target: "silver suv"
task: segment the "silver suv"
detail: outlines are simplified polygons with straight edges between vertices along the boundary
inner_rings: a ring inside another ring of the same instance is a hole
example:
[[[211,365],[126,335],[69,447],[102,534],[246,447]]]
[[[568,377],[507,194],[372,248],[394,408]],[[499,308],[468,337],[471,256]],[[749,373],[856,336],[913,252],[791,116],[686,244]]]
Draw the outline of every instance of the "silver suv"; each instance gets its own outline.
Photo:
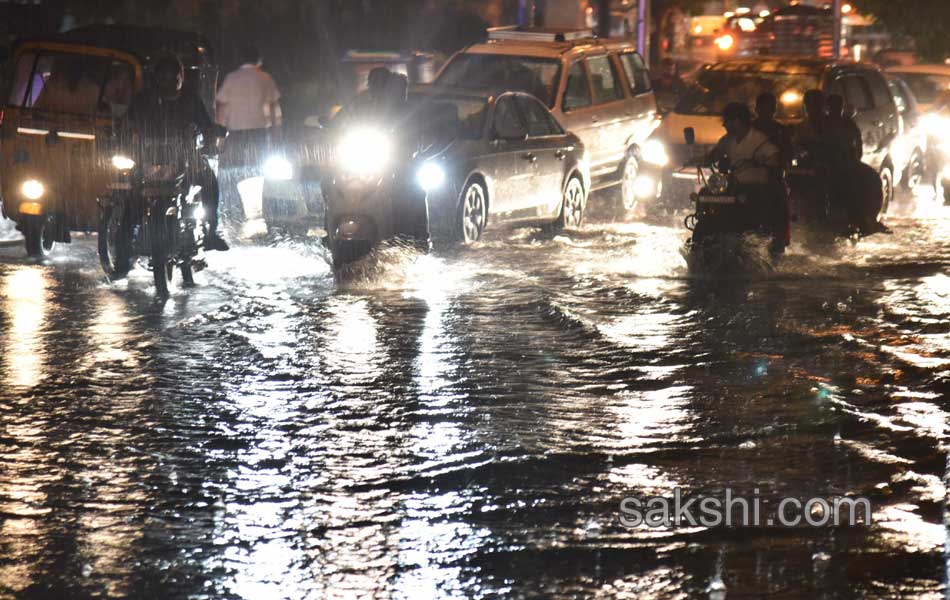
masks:
[[[594,38],[590,31],[576,31],[530,28],[496,28],[489,30],[488,42],[470,46],[455,54],[444,66],[433,85],[490,92],[519,91],[531,93],[546,103],[563,127],[580,137],[586,149],[592,178],[591,191],[620,185],[619,204],[629,215],[636,207],[636,184],[641,162],[641,147],[659,124],[655,98],[651,88],[649,71],[630,41]]]

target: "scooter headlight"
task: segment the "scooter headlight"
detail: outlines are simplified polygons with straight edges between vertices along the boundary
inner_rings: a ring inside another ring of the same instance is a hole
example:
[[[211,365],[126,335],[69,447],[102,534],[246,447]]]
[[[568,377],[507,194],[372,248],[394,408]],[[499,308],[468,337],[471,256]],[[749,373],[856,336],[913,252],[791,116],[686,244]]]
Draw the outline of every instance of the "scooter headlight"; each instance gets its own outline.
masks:
[[[656,139],[648,139],[642,148],[642,157],[645,162],[658,167],[664,167],[668,165],[670,161],[668,153],[664,144],[660,141]]]
[[[263,171],[265,178],[278,181],[287,181],[293,179],[293,166],[287,159],[282,156],[271,156],[264,162]]]
[[[390,162],[392,151],[392,140],[382,131],[370,128],[353,129],[346,133],[340,143],[338,149],[339,165],[342,170],[354,176],[361,177],[372,177],[381,173]]]
[[[24,182],[21,187],[21,191],[24,197],[33,201],[39,200],[45,193],[45,187],[41,182],[31,179]]]
[[[425,192],[430,193],[438,189],[444,184],[445,178],[445,171],[439,164],[432,162],[426,162],[420,168],[417,174],[417,180],[420,186]]]
[[[128,157],[124,155],[116,155],[112,157],[112,163],[114,167],[118,170],[123,171],[129,171],[135,167],[135,161]]]

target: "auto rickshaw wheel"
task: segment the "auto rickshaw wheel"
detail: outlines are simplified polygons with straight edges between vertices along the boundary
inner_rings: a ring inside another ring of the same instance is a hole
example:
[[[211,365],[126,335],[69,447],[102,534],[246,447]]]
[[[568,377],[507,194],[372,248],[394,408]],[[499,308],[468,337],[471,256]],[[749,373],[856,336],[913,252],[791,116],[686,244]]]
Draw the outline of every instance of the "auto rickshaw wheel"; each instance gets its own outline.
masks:
[[[50,255],[55,247],[55,217],[48,214],[36,216],[25,216],[21,224],[21,228],[25,241],[25,248],[28,256],[32,258],[44,258]]]
[[[108,278],[113,281],[125,278],[131,270],[133,262],[132,257],[132,231],[125,204],[110,203],[102,206],[99,217],[98,236],[98,252],[101,265]]]

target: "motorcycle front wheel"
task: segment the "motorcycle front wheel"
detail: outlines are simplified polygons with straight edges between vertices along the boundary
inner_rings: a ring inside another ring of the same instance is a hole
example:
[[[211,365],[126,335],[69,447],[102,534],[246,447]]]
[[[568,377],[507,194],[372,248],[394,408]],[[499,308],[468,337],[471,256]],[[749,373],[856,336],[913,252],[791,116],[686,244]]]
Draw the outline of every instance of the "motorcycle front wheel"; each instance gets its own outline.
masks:
[[[101,207],[99,216],[98,231],[98,253],[102,267],[108,278],[113,281],[125,278],[132,269],[132,229],[126,204],[119,202],[109,202]]]
[[[171,258],[174,244],[173,232],[169,222],[176,221],[172,218],[156,215],[149,221],[151,248],[151,261],[157,296],[168,297],[174,271],[174,264]]]

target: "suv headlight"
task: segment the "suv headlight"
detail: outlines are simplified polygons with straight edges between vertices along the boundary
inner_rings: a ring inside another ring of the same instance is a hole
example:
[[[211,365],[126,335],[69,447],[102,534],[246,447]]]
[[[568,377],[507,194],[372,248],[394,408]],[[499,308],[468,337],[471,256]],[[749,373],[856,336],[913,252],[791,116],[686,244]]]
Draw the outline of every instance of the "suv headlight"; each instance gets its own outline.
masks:
[[[641,154],[644,161],[655,166],[664,167],[668,165],[670,161],[668,153],[664,144],[660,141],[656,139],[649,139],[644,144],[642,148]]]
[[[123,171],[129,171],[135,167],[135,161],[128,157],[124,155],[116,155],[112,157],[112,163],[114,167],[118,170]]]
[[[21,194],[29,200],[36,201],[43,197],[45,193],[45,187],[39,180],[31,179],[24,182],[21,186]]]
[[[287,159],[282,156],[271,156],[264,162],[263,169],[263,174],[267,179],[279,181],[287,181],[293,179],[293,166]]]
[[[385,132],[370,128],[353,129],[345,134],[338,147],[339,166],[344,171],[352,175],[360,177],[370,177],[380,174],[390,162],[392,151],[392,140]]]

